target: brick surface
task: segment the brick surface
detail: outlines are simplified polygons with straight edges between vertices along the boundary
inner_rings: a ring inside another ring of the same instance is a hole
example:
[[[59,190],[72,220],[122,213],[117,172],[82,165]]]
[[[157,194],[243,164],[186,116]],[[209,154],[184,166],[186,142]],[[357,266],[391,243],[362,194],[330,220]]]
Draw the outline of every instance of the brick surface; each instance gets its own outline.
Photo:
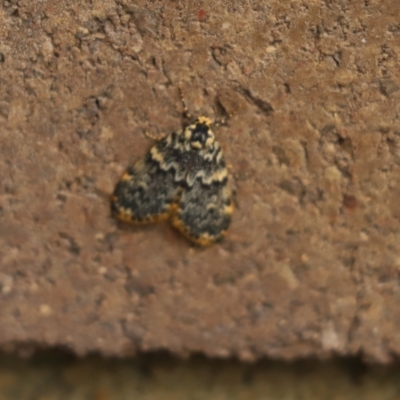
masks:
[[[141,351],[166,350],[181,355],[195,353],[252,360],[266,356],[283,359],[360,353],[369,360],[387,362],[400,354],[399,270],[400,266],[400,133],[399,114],[400,82],[400,3],[396,1],[337,1],[163,2],[122,0],[87,2],[62,0],[42,2],[2,1],[0,16],[0,343],[3,348],[61,346],[80,354],[91,352],[122,356]],[[165,134],[181,127],[182,117],[178,86],[182,85],[190,111],[215,118],[234,113],[228,124],[214,130],[225,152],[236,191],[236,210],[228,236],[222,244],[204,250],[193,247],[166,224],[142,227],[124,227],[110,218],[109,197],[119,176],[130,162],[141,158],[152,144],[143,133]]]

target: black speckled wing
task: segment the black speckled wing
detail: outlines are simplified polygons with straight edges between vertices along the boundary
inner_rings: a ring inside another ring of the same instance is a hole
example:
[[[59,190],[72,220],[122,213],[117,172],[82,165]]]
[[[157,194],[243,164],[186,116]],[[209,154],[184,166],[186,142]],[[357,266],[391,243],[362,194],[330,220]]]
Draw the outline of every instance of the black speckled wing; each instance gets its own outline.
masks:
[[[222,151],[210,127],[211,121],[205,117],[200,117],[192,124],[188,126],[183,130],[173,133],[157,143],[144,158],[128,169],[117,184],[112,197],[111,206],[112,214],[120,220],[137,223],[148,223],[164,219],[171,218],[172,224],[194,242],[201,245],[209,245],[222,239],[229,225],[233,208],[231,197],[231,192],[228,185],[228,175]]]
[[[172,163],[172,160],[167,161],[165,157],[165,153],[173,149],[176,144],[177,134],[172,134],[156,144],[143,159],[127,169],[115,188],[112,198],[111,205],[111,210],[114,217],[124,221],[138,223],[147,223],[159,221],[168,218],[171,212],[171,208],[180,192],[180,185],[176,178],[183,175],[184,176],[180,163]]]
[[[176,205],[173,209],[172,223],[191,240],[201,245],[207,245],[217,242],[223,238],[230,223],[233,210],[233,205],[231,195],[231,191],[228,184],[228,176],[224,158],[222,151],[216,140],[212,148],[198,152],[192,159],[192,164],[188,169],[182,192]]]

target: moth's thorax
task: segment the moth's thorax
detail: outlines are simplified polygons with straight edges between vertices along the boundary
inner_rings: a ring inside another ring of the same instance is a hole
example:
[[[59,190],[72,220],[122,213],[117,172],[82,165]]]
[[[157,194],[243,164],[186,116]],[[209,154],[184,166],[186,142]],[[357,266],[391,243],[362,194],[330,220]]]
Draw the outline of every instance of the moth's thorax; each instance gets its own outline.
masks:
[[[208,148],[212,146],[215,140],[214,135],[210,127],[211,125],[211,120],[206,117],[199,117],[195,122],[187,127],[184,131],[184,135],[186,140],[190,143],[190,147],[193,149],[199,150]]]

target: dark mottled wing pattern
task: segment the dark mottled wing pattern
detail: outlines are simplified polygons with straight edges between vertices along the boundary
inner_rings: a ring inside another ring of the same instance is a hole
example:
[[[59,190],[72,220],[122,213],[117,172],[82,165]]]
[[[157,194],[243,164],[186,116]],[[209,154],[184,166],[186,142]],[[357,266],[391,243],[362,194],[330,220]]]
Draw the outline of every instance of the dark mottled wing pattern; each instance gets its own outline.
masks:
[[[228,178],[227,171],[223,154],[218,142],[215,141],[212,148],[198,152],[194,152],[191,156],[192,162],[188,169],[184,184],[183,189],[173,213],[172,220],[173,225],[183,232],[188,238],[197,243],[203,245],[207,245],[221,240],[225,234],[231,220],[231,215],[233,211],[233,207],[230,189],[228,185]]]
[[[171,135],[158,142],[143,159],[127,169],[116,187],[112,197],[111,209],[114,216],[123,221],[139,223],[146,223],[159,221],[168,218],[171,212],[171,208],[176,198],[179,194],[180,187],[175,181],[176,171],[173,169],[168,169],[164,168],[164,162],[163,153],[165,149],[173,145]]]
[[[145,157],[127,170],[118,183],[113,194],[111,207],[113,215],[118,219],[130,222],[141,223],[153,222],[171,217],[173,225],[186,235],[192,241],[201,245],[209,245],[222,239],[229,225],[233,208],[231,197],[231,192],[228,185],[228,175],[222,150],[209,127],[210,123],[206,117],[200,117],[195,124],[191,125],[185,129],[167,136],[156,144]]]

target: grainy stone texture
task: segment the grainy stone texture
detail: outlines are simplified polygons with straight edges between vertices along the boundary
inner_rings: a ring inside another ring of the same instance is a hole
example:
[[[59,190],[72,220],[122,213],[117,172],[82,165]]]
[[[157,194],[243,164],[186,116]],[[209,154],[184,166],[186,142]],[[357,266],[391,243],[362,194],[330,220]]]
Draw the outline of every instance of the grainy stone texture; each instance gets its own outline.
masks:
[[[8,0],[0,4],[0,345],[7,350],[63,345],[80,355],[90,352],[122,356],[141,351],[164,349],[182,356],[196,351],[213,356],[236,356],[245,361],[265,356],[282,359],[360,353],[369,360],[387,362],[400,354],[400,225],[400,65],[400,3],[396,0],[279,1],[227,1],[183,2],[139,0],[53,1]],[[166,224],[143,227],[119,226],[109,215],[109,195],[126,165],[144,155],[151,144],[143,133],[163,134],[182,127],[178,84],[182,85],[191,113],[218,117],[234,113],[228,125],[216,130],[235,182],[237,207],[227,240],[206,250],[194,248]]]

